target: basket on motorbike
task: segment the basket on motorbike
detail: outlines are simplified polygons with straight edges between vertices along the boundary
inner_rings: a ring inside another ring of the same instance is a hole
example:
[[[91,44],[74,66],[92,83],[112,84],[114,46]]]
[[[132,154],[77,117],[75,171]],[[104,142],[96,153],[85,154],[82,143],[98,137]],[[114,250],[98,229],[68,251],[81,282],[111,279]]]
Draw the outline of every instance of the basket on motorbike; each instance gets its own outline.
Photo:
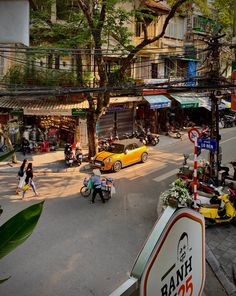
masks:
[[[112,178],[102,177],[101,180],[101,189],[105,191],[111,191],[111,187],[113,186],[113,180]]]
[[[86,186],[88,186],[89,180],[90,179],[86,177],[83,181],[83,185]]]

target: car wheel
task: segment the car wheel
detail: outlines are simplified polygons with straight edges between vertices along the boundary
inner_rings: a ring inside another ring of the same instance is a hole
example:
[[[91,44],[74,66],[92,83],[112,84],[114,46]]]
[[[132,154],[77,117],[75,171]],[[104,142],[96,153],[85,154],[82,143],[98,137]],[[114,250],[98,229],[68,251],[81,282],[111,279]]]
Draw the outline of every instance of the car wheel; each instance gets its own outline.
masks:
[[[148,155],[145,151],[143,154],[142,152],[141,158],[141,162],[143,162],[143,163],[147,161],[148,157]]]
[[[122,165],[120,161],[116,161],[113,166],[113,171],[116,172],[120,171],[122,167]]]

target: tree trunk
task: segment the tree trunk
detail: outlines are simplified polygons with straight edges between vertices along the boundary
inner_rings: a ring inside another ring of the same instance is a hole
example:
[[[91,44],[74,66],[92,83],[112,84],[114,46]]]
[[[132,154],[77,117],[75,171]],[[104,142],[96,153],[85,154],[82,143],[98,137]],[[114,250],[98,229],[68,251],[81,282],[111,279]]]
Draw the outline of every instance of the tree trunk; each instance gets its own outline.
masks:
[[[88,158],[91,159],[97,152],[97,144],[96,129],[96,125],[97,119],[96,121],[95,111],[93,110],[89,110],[87,114],[87,129],[89,150],[88,154]]]
[[[83,72],[82,57],[80,53],[81,52],[79,52],[75,54],[76,68],[76,74],[77,80],[77,84],[81,86],[83,85]]]

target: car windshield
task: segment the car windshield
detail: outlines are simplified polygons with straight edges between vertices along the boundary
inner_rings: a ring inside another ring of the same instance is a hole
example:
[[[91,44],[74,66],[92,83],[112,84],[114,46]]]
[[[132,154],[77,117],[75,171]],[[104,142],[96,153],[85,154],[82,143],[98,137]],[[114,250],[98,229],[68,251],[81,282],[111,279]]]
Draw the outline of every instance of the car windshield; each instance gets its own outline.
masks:
[[[108,147],[107,151],[112,153],[116,153],[120,154],[124,152],[124,145],[120,144],[112,144]]]

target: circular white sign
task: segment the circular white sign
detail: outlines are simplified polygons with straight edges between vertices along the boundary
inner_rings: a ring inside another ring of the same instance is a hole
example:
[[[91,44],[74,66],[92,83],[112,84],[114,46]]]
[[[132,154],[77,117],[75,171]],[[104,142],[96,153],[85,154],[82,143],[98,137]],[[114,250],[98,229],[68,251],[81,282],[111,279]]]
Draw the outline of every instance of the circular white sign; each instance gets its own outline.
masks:
[[[194,143],[196,139],[200,137],[200,133],[198,129],[197,128],[193,128],[189,130],[188,134],[189,140],[193,143]]]

